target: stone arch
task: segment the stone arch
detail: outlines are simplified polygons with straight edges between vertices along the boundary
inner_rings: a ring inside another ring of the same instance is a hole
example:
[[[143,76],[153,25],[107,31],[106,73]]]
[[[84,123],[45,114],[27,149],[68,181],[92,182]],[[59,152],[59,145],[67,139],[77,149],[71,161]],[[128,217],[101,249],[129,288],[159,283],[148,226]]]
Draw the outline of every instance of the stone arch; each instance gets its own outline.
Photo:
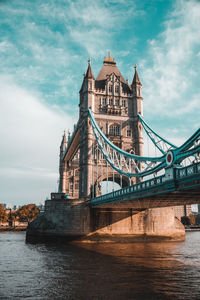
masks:
[[[103,174],[101,177],[101,175],[95,180],[94,187],[94,197],[99,196],[101,194],[100,191],[100,183],[104,181],[107,181],[107,174]],[[122,188],[129,186],[129,178],[126,176],[122,175]],[[114,178],[114,182],[120,185],[121,180],[120,175],[115,173]],[[113,174],[112,172],[108,172],[108,180],[109,182],[113,182]],[[91,194],[93,198],[93,185],[91,185]],[[97,186],[98,184],[98,188]]]

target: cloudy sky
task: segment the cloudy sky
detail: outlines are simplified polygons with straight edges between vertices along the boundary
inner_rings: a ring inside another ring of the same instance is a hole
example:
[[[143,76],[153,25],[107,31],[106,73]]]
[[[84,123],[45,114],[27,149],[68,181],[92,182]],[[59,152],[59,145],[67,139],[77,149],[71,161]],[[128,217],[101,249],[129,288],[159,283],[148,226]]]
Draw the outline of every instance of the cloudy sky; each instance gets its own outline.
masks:
[[[0,124],[1,143],[0,152],[0,187],[1,193],[0,202],[21,204],[30,202],[39,203],[44,201],[51,191],[57,191],[59,146],[64,129],[72,128],[78,117],[79,90],[82,82],[83,74],[87,69],[87,59],[91,56],[93,72],[96,77],[101,67],[105,55],[110,51],[124,77],[132,80],[135,64],[137,64],[140,78],[143,85],[144,107],[144,116],[146,121],[163,136],[175,143],[179,144],[191,135],[199,127],[200,97],[200,1],[172,0],[95,0],[89,1],[79,0],[75,1],[59,0],[0,0]]]

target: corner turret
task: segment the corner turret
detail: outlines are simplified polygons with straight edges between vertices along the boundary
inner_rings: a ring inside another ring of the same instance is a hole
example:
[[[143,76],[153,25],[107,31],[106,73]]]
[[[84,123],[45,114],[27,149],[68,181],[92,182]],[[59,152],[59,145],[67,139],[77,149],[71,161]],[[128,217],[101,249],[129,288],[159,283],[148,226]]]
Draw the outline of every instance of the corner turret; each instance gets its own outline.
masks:
[[[64,132],[61,143],[60,148],[60,153],[59,157],[60,155],[59,164],[59,184],[58,191],[59,193],[64,192],[65,192],[65,183],[64,174],[65,168],[64,164],[63,159],[65,152],[68,143],[67,142],[65,131]]]
[[[91,59],[89,59],[88,62],[88,66],[86,74],[84,74],[83,82],[79,94],[80,92],[80,105],[79,103],[80,111],[80,117],[83,112],[87,113],[89,107],[94,108],[94,101],[95,83],[95,79],[92,71],[91,64]]]
[[[138,118],[138,114],[141,114],[139,115],[143,116],[143,106],[142,89],[142,85],[139,78],[137,70],[137,65],[134,66],[135,70],[135,71],[133,79],[131,86],[132,86],[133,94],[134,115],[136,121],[135,122],[136,126],[134,127],[137,128],[135,132],[135,140],[136,144],[135,151],[137,154],[138,155],[142,156],[143,154],[143,138],[142,127],[140,122]]]
[[[93,79],[94,80],[95,79],[92,71],[91,64],[91,60],[89,57],[88,63],[88,67],[87,71],[85,75],[85,79]]]
[[[85,76],[84,81],[86,81],[86,86],[88,91],[90,91],[94,90],[95,86],[95,79],[92,71],[91,64],[91,60],[89,57],[88,64],[88,68]]]
[[[64,132],[60,147],[60,156],[63,155],[67,147],[67,141],[65,131],[64,129]]]
[[[133,79],[131,86],[132,86],[134,96],[137,97],[142,97],[142,85],[139,78],[137,70],[137,65],[134,66],[135,70],[135,71]]]

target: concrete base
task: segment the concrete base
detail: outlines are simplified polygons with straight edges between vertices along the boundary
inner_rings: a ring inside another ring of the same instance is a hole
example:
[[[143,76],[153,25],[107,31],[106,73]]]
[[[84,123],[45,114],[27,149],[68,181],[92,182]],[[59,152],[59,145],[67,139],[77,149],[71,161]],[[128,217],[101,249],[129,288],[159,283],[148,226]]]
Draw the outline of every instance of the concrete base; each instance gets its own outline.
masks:
[[[105,209],[90,209],[86,202],[80,200],[60,199],[56,199],[54,200],[47,200],[45,204],[45,212],[30,224],[27,229],[27,241],[48,240],[54,239],[71,240],[78,239],[84,241],[118,241],[123,239],[123,241],[154,240],[185,240],[185,228],[181,223],[174,215],[174,207],[150,209],[140,212],[133,211],[132,209],[113,209],[109,208]]]
[[[185,229],[183,225],[175,216],[173,207],[168,207],[166,208],[162,208],[150,209],[140,212],[136,212],[130,209],[130,210],[99,209],[94,212],[95,216],[94,218],[93,225],[97,222],[96,229],[95,227],[91,235],[97,234],[100,235],[122,235],[131,236],[135,238],[141,238],[142,235],[145,239],[149,239],[150,237],[154,239],[156,238],[160,239],[161,238],[177,240],[185,240]]]

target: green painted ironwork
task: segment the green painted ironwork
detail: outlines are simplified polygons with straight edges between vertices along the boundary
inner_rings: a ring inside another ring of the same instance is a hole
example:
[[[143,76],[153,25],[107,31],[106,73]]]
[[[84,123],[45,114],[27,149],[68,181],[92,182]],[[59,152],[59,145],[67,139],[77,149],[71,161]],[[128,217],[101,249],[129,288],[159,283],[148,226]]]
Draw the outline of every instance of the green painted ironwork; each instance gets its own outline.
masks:
[[[174,165],[178,167],[182,168],[182,161],[188,157],[192,156],[196,157],[200,151],[200,128],[182,145],[178,147],[169,142],[153,131],[142,118],[140,115],[139,118],[144,127],[148,129],[148,135],[151,139],[157,148],[161,148],[158,144],[161,140],[166,146],[166,152],[162,149],[162,156],[156,157],[150,157],[140,156],[133,154],[127,152],[119,148],[110,141],[103,133],[96,122],[91,110],[89,108],[89,117],[91,122],[94,135],[95,135],[96,141],[104,157],[111,167],[116,170],[119,174],[128,176],[129,177],[144,177],[148,175],[154,174],[161,170]],[[150,133],[151,132],[160,140],[156,142],[155,137],[154,139]],[[139,167],[143,163],[143,169]]]
[[[194,187],[200,186],[200,163],[195,163],[181,169],[171,168],[172,173],[172,177],[169,178],[165,175],[160,176],[125,188],[91,199],[90,205],[93,207],[116,203],[126,201],[127,199],[131,200],[149,197],[163,194],[171,192],[178,190],[190,189]],[[184,183],[187,183],[187,186],[184,186]]]
[[[159,144],[163,143],[163,144],[166,148],[167,151],[171,150],[169,149],[174,149],[179,148],[173,144],[165,139],[163,138],[152,129],[150,127],[144,120],[141,115],[138,115],[138,117],[141,123],[142,124],[145,131],[155,146],[159,149],[162,154],[164,154],[166,153]],[[156,139],[156,138],[158,138],[157,142]]]

